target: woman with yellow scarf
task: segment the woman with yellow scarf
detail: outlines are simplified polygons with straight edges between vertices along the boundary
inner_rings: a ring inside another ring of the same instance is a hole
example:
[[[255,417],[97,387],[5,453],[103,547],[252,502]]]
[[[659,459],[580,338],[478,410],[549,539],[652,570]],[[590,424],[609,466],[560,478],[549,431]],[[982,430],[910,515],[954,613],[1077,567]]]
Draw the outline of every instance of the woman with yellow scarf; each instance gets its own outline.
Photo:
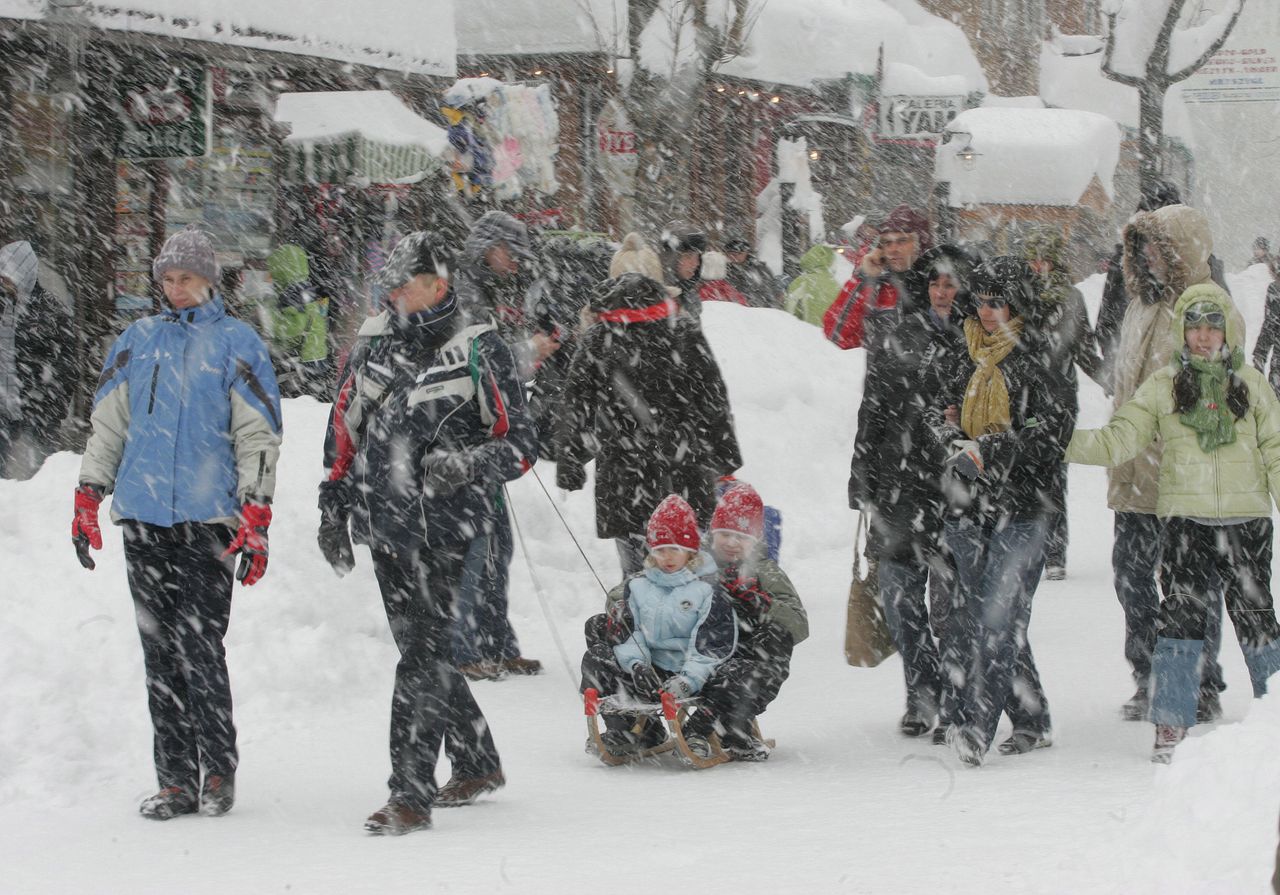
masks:
[[[1013,721],[1013,732],[998,748],[1002,755],[1020,754],[1052,745],[1049,711],[1027,639],[1032,598],[1043,568],[1048,515],[1054,506],[1049,493],[1075,420],[1058,399],[1047,375],[1045,345],[1026,331],[1023,316],[1032,302],[1027,265],[1015,258],[1000,258],[987,262],[975,272],[972,286],[978,314],[964,322],[968,353],[943,381],[951,382],[951,394],[941,395],[933,416],[935,436],[950,447],[944,486],[949,502],[944,538],[958,571],[943,660],[946,672],[959,685],[947,739],[965,764],[981,765],[994,740],[1002,711]]]

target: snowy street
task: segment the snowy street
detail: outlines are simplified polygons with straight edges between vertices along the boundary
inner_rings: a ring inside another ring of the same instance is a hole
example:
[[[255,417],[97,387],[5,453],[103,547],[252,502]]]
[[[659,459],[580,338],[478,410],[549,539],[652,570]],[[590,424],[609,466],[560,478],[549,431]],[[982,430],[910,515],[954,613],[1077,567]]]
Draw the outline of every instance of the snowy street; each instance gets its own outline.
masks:
[[[575,682],[584,620],[600,608],[603,596],[532,474],[513,484],[510,497],[529,552],[516,545],[511,614],[525,655],[543,659],[548,671],[539,677],[473,684],[502,754],[509,785],[470,808],[435,810],[433,831],[380,840],[361,831],[361,820],[386,798],[388,715],[395,655],[365,550],[352,576],[339,580],[315,546],[315,497],[326,408],[307,398],[288,401],[270,567],[261,585],[237,591],[227,643],[241,753],[236,809],[225,818],[148,823],[135,807],[154,786],[141,659],[116,529],[92,574],[79,569],[67,535],[78,456],[58,454],[29,482],[0,481],[0,548],[8,579],[0,600],[0,862],[4,892],[655,892],[1264,892],[1272,869],[1280,795],[1280,697],[1254,702],[1235,636],[1224,634],[1225,718],[1195,731],[1169,768],[1150,764],[1152,725],[1120,721],[1118,707],[1133,691],[1122,653],[1122,615],[1110,584],[1111,518],[1101,469],[1073,467],[1070,486],[1071,541],[1067,580],[1041,584],[1030,631],[1054,718],[1054,747],[967,769],[946,749],[899,735],[903,680],[897,656],[875,670],[846,667],[841,649],[854,519],[844,495],[864,353],[836,351],[816,329],[782,313],[723,305],[705,309],[705,328],[729,385],[746,464],[740,473],[785,515],[782,561],[808,607],[814,635],[796,650],[792,677],[760,725],[779,744],[770,761],[691,772],[671,760],[612,770],[583,752],[584,726]],[[536,469],[608,585],[618,575],[613,545],[594,538],[591,494],[556,491],[550,465]],[[1262,313],[1257,275],[1232,280],[1252,336]],[[1082,426],[1105,421],[1110,405],[1092,383],[1082,385]],[[532,568],[573,673],[561,660],[530,573]],[[1096,277],[1083,286],[1092,306],[1100,288]]]

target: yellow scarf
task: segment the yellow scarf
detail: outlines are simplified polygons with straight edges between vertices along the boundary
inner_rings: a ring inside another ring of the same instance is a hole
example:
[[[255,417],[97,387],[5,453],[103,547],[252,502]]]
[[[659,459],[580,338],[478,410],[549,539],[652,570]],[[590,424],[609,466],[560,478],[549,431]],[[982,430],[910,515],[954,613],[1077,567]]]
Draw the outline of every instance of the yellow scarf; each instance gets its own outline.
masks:
[[[965,320],[964,329],[969,354],[977,365],[967,385],[961,410],[961,427],[970,438],[1005,431],[1011,427],[1010,400],[1006,380],[998,365],[1014,348],[1023,329],[1022,317],[1016,317],[994,333],[987,333],[977,318],[970,318]]]

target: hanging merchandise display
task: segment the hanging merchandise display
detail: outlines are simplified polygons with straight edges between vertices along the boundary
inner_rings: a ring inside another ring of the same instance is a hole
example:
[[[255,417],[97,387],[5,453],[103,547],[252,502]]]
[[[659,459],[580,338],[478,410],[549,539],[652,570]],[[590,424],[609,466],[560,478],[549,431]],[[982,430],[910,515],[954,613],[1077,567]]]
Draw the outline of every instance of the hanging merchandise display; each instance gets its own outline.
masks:
[[[496,199],[515,199],[527,191],[543,195],[552,195],[560,189],[555,170],[555,157],[558,149],[559,121],[549,84],[504,83],[491,78],[461,79],[445,91],[442,110],[450,124],[450,147],[448,159],[454,175],[455,188],[469,197],[490,189]]]

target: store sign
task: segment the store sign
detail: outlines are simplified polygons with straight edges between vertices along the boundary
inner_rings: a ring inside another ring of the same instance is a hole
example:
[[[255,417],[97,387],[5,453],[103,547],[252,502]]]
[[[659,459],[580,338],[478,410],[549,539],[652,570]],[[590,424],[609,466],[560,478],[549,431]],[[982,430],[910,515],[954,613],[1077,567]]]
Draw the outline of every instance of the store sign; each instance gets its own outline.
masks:
[[[881,96],[879,104],[879,136],[886,139],[924,140],[935,138],[943,132],[948,124],[964,109],[965,96],[913,96]]]
[[[208,76],[204,67],[196,62],[186,61],[176,64],[155,65],[125,72],[117,83],[116,106],[121,128],[116,157],[130,159],[186,158],[204,156],[209,151],[209,103]]]
[[[1186,103],[1273,102],[1280,100],[1280,35],[1261,36],[1252,34],[1247,38],[1250,42],[1223,48],[1194,74],[1183,82],[1182,97]]]
[[[598,167],[612,191],[617,195],[631,195],[634,191],[635,178],[638,166],[637,141],[636,133],[622,104],[615,99],[610,99],[602,108],[596,123],[597,147],[596,159]]]

